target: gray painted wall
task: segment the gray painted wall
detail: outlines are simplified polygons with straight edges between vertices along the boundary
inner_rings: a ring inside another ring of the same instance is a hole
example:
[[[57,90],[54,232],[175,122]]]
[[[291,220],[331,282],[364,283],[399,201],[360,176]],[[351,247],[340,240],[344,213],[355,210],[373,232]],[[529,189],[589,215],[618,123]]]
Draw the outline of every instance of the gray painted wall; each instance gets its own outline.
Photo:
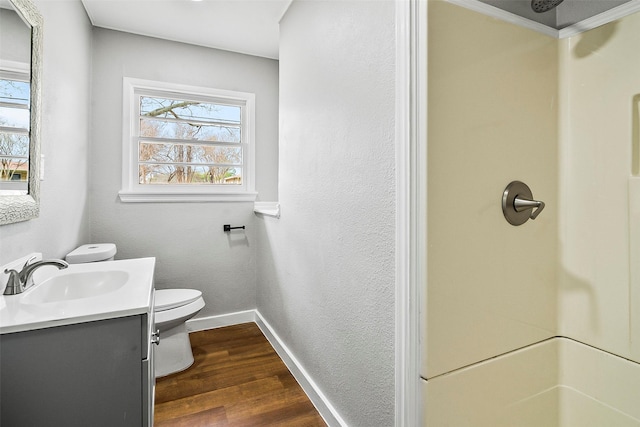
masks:
[[[256,238],[252,203],[121,203],[117,196],[121,187],[122,139],[122,78],[129,77],[256,93],[256,186],[261,201],[277,199],[278,61],[97,28],[93,32],[93,81],[91,187],[90,191],[92,240],[96,242],[115,242],[119,248],[117,258],[156,256],[156,288],[192,288],[202,290],[207,306],[197,315],[201,317],[256,308],[255,283]],[[223,233],[223,224],[246,225],[246,232]]]
[[[87,240],[89,236],[87,216],[88,160],[90,137],[91,26],[80,1],[56,1],[34,0],[44,19],[44,53],[42,95],[42,152],[45,156],[44,167],[44,179],[41,183],[41,209],[39,218],[29,221],[0,227],[0,265],[34,252],[42,252],[45,257],[61,257],[77,246],[78,242]]]
[[[390,426],[394,424],[394,371],[395,181],[394,174],[395,48],[394,1],[302,1],[293,3],[281,22],[280,69],[280,108],[279,195],[282,211],[281,219],[258,218],[257,309],[275,330],[350,426]]]

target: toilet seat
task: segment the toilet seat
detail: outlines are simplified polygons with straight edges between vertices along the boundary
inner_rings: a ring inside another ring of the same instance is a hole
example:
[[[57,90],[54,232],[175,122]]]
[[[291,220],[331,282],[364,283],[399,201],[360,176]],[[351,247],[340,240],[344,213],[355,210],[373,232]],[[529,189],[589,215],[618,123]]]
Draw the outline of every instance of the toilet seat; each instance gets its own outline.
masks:
[[[189,304],[201,298],[203,292],[192,289],[162,289],[155,291],[155,296],[154,311],[159,312],[168,310]]]
[[[162,332],[173,328],[185,322],[186,320],[190,319],[202,309],[205,305],[204,299],[202,297],[198,297],[197,299],[184,305],[180,305],[171,309],[167,309],[160,311],[156,311],[154,308],[154,315],[156,327],[158,327]]]

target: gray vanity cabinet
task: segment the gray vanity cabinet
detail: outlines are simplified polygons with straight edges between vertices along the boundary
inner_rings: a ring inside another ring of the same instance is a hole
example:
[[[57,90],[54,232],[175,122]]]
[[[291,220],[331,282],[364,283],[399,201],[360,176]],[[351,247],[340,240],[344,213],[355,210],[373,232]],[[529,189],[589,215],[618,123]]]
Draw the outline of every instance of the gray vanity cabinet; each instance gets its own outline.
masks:
[[[44,426],[84,427],[91,426],[122,427],[152,426],[153,386],[153,354],[150,343],[150,332],[153,326],[147,314],[131,316],[0,335],[0,423],[1,427]]]

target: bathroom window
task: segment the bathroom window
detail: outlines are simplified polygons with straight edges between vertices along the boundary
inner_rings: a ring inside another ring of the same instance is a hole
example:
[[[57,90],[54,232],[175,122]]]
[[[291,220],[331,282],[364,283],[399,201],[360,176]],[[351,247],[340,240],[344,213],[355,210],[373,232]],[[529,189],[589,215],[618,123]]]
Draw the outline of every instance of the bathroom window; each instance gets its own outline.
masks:
[[[254,108],[255,98],[254,94],[125,78],[123,88],[123,185],[119,195],[122,202],[239,201],[254,201],[256,197],[254,182]]]

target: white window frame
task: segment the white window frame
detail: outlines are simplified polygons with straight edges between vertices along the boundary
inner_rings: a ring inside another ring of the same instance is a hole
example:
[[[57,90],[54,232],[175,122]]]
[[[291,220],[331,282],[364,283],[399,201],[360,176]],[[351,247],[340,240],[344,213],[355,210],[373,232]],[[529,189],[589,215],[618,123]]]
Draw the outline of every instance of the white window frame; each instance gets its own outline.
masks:
[[[255,95],[251,93],[200,87],[125,77],[123,77],[123,126],[122,187],[118,195],[122,202],[188,202],[255,201],[257,195],[255,188]],[[187,185],[183,184],[145,185],[139,184],[138,159],[138,137],[139,123],[138,106],[140,94],[156,96],[168,96],[206,102],[242,105],[241,131],[243,136],[240,145],[243,150],[242,185]]]

